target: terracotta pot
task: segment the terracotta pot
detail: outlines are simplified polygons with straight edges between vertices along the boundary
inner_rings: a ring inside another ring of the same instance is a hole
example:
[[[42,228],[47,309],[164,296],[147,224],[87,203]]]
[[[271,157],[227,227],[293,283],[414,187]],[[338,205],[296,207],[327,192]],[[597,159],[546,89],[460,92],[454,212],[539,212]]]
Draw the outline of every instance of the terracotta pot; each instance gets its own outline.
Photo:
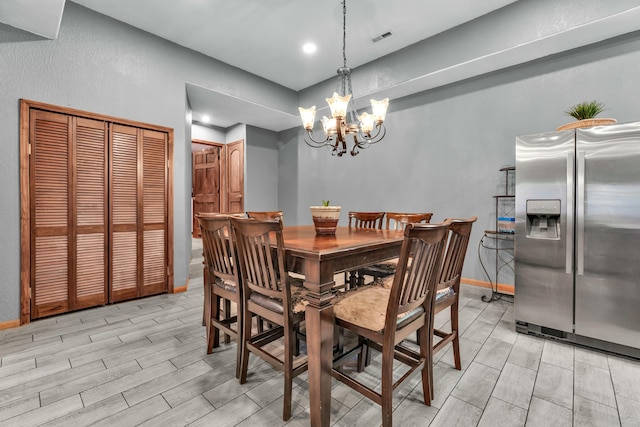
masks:
[[[572,129],[588,127],[606,125],[613,124],[617,123],[616,119],[606,118],[595,118],[591,119],[586,119],[580,120],[566,124],[557,128],[556,131],[568,130]]]
[[[335,235],[337,224],[339,219],[341,207],[339,206],[311,206],[310,209],[316,232],[317,235]]]

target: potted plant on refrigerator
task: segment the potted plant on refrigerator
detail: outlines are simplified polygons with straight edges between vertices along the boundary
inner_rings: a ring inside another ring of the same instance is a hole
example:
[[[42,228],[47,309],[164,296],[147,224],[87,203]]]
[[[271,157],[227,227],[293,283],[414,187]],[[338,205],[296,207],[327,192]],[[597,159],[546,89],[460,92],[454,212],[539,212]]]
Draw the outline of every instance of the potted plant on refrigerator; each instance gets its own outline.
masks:
[[[583,102],[573,106],[564,113],[574,118],[578,121],[566,124],[557,128],[558,131],[578,128],[595,126],[613,124],[617,122],[616,119],[606,118],[594,118],[604,110],[605,105],[603,103],[595,101]]]
[[[310,209],[316,232],[317,235],[335,235],[337,224],[339,219],[341,207],[339,206],[330,206],[329,200],[322,200],[323,206],[311,206]]]

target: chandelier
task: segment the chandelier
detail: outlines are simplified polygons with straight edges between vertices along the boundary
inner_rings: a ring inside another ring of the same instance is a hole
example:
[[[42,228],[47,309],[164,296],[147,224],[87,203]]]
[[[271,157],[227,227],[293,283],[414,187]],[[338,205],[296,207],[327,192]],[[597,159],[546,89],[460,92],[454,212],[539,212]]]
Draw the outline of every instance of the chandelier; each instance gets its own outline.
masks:
[[[306,131],[305,142],[313,148],[328,147],[334,155],[341,156],[347,152],[347,142],[351,141],[353,146],[349,152],[352,156],[358,155],[360,149],[365,149],[370,145],[378,142],[384,138],[386,130],[383,124],[389,103],[388,97],[381,101],[371,100],[372,113],[363,112],[360,116],[353,105],[351,81],[351,68],[347,67],[346,50],[346,0],[343,0],[343,66],[337,69],[338,79],[337,88],[332,97],[326,99],[331,111],[331,119],[323,115],[322,124],[324,132],[324,139],[317,140],[313,138],[313,127],[315,119],[316,107],[304,108],[299,108],[303,126]]]

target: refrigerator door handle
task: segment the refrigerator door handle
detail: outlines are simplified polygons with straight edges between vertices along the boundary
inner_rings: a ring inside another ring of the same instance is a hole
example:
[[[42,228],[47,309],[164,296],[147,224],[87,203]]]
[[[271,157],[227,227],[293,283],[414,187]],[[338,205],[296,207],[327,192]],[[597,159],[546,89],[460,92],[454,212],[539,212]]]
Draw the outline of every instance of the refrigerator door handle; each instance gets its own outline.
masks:
[[[566,247],[565,271],[568,275],[573,273],[573,258],[574,236],[574,195],[573,191],[574,187],[574,154],[571,152],[567,154],[567,183],[566,206],[566,239],[565,243]]]
[[[577,191],[576,216],[577,228],[576,232],[577,236],[576,259],[576,265],[577,275],[584,275],[584,237],[585,221],[584,217],[585,209],[585,184],[586,166],[585,151],[579,151],[577,156],[578,168],[576,193]]]

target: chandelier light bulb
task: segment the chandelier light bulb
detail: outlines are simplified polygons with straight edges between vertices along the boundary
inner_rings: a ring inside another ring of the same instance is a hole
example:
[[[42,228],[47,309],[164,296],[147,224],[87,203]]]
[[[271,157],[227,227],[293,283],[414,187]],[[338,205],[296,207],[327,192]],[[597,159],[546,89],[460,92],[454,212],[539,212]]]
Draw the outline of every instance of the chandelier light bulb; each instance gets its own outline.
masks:
[[[315,119],[316,109],[315,105],[307,109],[299,107],[300,116],[305,130],[312,130]]]
[[[341,96],[335,92],[331,98],[326,98],[326,100],[329,105],[331,112],[333,118],[346,118],[347,108],[352,95],[348,94],[344,96]]]
[[[358,119],[360,123],[360,128],[362,133],[366,135],[370,134],[374,127],[374,117],[373,115],[366,112],[365,112],[358,116]]]
[[[380,123],[384,122],[389,103],[389,99],[385,98],[384,100],[378,101],[371,99],[370,100],[372,108],[373,118],[375,122]]]

